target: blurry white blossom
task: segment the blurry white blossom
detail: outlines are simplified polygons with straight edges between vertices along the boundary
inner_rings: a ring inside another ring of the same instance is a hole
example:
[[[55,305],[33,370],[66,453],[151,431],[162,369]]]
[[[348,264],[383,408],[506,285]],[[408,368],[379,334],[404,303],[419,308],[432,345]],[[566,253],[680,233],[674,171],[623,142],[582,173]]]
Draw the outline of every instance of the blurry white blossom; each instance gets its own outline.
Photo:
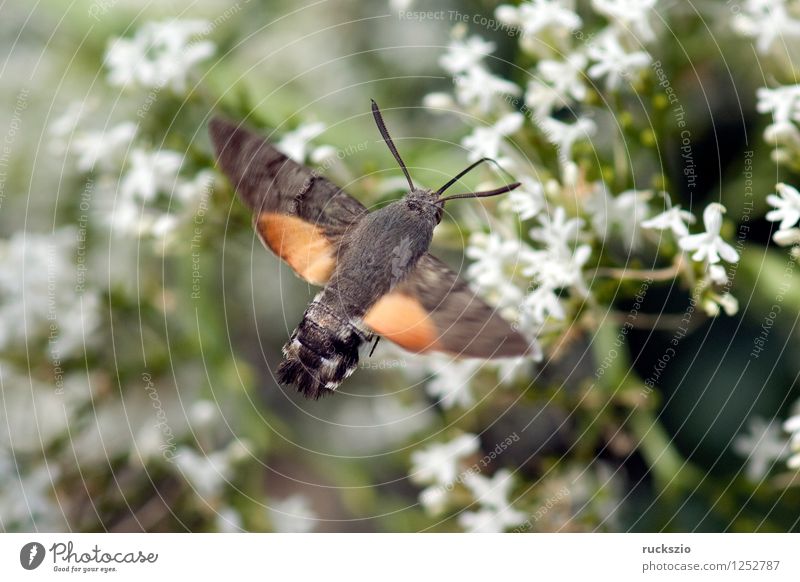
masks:
[[[426,95],[423,99],[423,105],[428,108],[436,110],[437,109],[451,109],[454,105],[454,100],[450,94],[441,92],[434,92]]]
[[[431,356],[428,365],[433,377],[425,386],[426,393],[437,401],[444,408],[460,407],[465,408],[470,406],[475,402],[471,391],[470,384],[473,379],[482,366],[482,360],[474,359],[465,359],[455,360],[449,356],[436,354]]]
[[[443,69],[452,74],[457,74],[465,72],[474,67],[480,64],[484,57],[490,54],[495,50],[496,46],[493,42],[487,41],[476,35],[465,40],[457,39],[452,40],[448,47],[447,51],[439,60],[440,65]]]
[[[647,68],[651,61],[650,55],[643,51],[637,51],[629,52],[625,50],[616,34],[608,32],[601,36],[588,47],[587,54],[594,63],[588,69],[589,76],[595,79],[605,78],[606,90],[613,91],[619,89],[623,79],[629,79],[638,73]]]
[[[546,60],[540,61],[537,66],[538,77],[529,83],[525,94],[526,105],[534,110],[536,116],[541,117],[549,116],[556,109],[569,106],[575,102],[584,100],[587,95],[587,89],[584,79],[584,72],[587,62],[586,57],[580,53],[569,54],[564,61]]]
[[[490,112],[495,96],[507,94],[516,96],[522,94],[519,86],[512,82],[492,74],[480,66],[473,66],[465,72],[458,75],[454,78],[457,100],[462,106],[475,108],[482,113]]]
[[[606,240],[613,232],[617,232],[626,248],[630,250],[638,247],[640,240],[640,225],[649,212],[648,201],[651,197],[651,192],[647,191],[629,190],[614,196],[610,195],[605,185],[601,183],[597,183],[586,205],[587,209],[591,215],[592,224],[595,230],[602,239]]]
[[[502,164],[501,160],[498,160],[504,138],[516,132],[522,127],[525,118],[520,114],[515,112],[506,114],[494,124],[487,127],[476,127],[471,134],[462,139],[461,143],[469,152],[468,160],[475,161],[484,157],[492,158]]]
[[[767,53],[777,41],[782,44],[790,44],[800,37],[800,21],[788,10],[786,0],[744,0],[741,6],[741,11],[733,17],[733,26],[736,31],[745,36],[756,39],[757,50],[762,53]]]
[[[225,506],[218,510],[215,521],[216,521],[216,531],[222,533],[235,533],[243,531],[243,526],[241,517],[235,509],[231,507]]]
[[[440,485],[432,485],[423,489],[419,494],[419,502],[428,514],[433,515],[438,515],[444,512],[449,502],[450,498],[449,492],[447,488]]]
[[[295,130],[285,133],[281,139],[276,145],[279,150],[294,161],[301,164],[305,162],[308,157],[312,155],[317,148],[310,146],[310,142],[316,138],[324,132],[326,128],[325,124],[320,122],[300,124]]]
[[[679,240],[680,247],[686,251],[693,251],[692,258],[696,261],[707,261],[710,265],[719,262],[720,258],[731,263],[738,261],[739,256],[735,249],[723,240],[720,235],[722,224],[722,216],[725,211],[725,207],[718,203],[710,203],[703,212],[703,219],[706,231],[700,234],[686,235]]]
[[[488,478],[476,473],[466,473],[463,481],[482,508],[476,512],[467,511],[459,515],[459,524],[466,530],[472,532],[502,532],[511,527],[520,525],[526,521],[526,514],[516,510],[510,505],[509,496],[513,483],[510,471],[501,468],[493,477]]]
[[[128,168],[120,183],[120,196],[129,199],[138,199],[145,202],[152,201],[159,192],[169,192],[175,185],[177,176],[182,164],[183,156],[177,152],[168,150],[147,151],[141,148],[136,148],[131,153]]]
[[[519,28],[521,32],[520,44],[527,50],[538,53],[551,40],[563,41],[572,32],[582,27],[582,19],[573,11],[574,3],[570,0],[531,0],[522,2],[519,6],[503,5],[498,6],[495,12],[497,19],[506,25]]]
[[[479,448],[479,438],[473,434],[463,434],[446,443],[436,443],[414,451],[411,455],[411,463],[410,478],[414,483],[447,486],[456,481],[460,471],[459,466],[463,459],[477,452]]]
[[[123,156],[132,142],[137,132],[137,124],[130,122],[123,122],[107,130],[76,132],[74,141],[70,145],[70,149],[77,157],[77,168],[82,172],[89,172],[98,169],[108,170],[120,163]]]
[[[146,88],[162,88],[167,87],[176,93],[183,93],[186,89],[186,80],[193,67],[211,56],[215,51],[215,45],[209,41],[191,40],[209,33],[212,24],[199,20],[167,20],[159,22],[148,22],[138,29],[133,38],[118,38],[111,41],[105,55],[105,63],[109,71],[109,81],[112,85],[129,86],[137,85]]]
[[[767,196],[767,202],[775,208],[766,214],[766,219],[773,222],[780,221],[779,230],[785,233],[791,231],[797,224],[800,219],[800,192],[795,188],[787,184],[781,183],[777,183],[776,188],[777,194],[771,194]],[[778,235],[777,232],[774,238],[777,242],[786,238],[785,234]]]
[[[584,222],[580,217],[569,218],[564,208],[560,206],[554,206],[551,212],[540,214],[539,219],[539,226],[530,229],[531,238],[544,244],[549,248],[559,250],[569,250],[579,239]]]
[[[719,264],[713,264],[709,265],[707,270],[709,278],[712,282],[718,285],[724,285],[728,283],[727,271],[723,265]]]
[[[506,199],[506,203],[509,208],[519,215],[520,220],[527,220],[537,215],[544,206],[544,188],[541,183],[526,176],[520,176],[521,186],[507,195]]]
[[[786,457],[788,452],[788,445],[781,432],[781,428],[777,422],[766,420],[760,417],[751,417],[747,424],[747,432],[737,436],[733,444],[734,449],[740,456],[745,457],[747,462],[746,475],[751,481],[758,482],[766,476],[773,463]]]
[[[268,513],[274,533],[309,533],[317,526],[318,516],[314,511],[308,498],[300,494],[295,494],[287,498],[278,501],[270,500],[268,509]]]
[[[696,219],[692,213],[682,209],[680,205],[675,206],[671,206],[663,212],[649,219],[642,221],[641,226],[646,229],[663,230],[669,229],[677,238],[688,236],[689,232],[687,224],[693,224]]]
[[[76,293],[77,269],[75,260],[78,232],[74,227],[64,227],[50,234],[40,234],[18,231],[9,239],[0,242],[0,349],[6,350],[38,347],[36,353],[45,345],[44,353],[50,360],[60,363],[61,359],[81,355],[85,343],[91,343],[100,322],[100,298],[97,292],[87,289],[82,294]]]
[[[583,294],[585,290],[582,273],[583,267],[591,255],[590,245],[578,244],[582,236],[580,232],[583,222],[580,218],[567,219],[566,213],[562,207],[556,207],[551,214],[542,213],[539,217],[540,226],[530,230],[531,239],[544,243],[544,248],[526,254],[523,274],[531,279],[537,286],[526,295],[521,305],[521,323],[524,328],[534,330],[543,323],[548,316],[561,320],[566,316],[560,300],[560,290],[572,288]]]
[[[184,446],[177,449],[175,456],[175,464],[177,468],[198,494],[205,499],[213,499],[221,496],[226,485],[230,484],[233,477],[235,466],[243,458],[245,449],[243,443],[237,441],[233,441],[223,449],[206,454],[199,453],[188,447]]]
[[[30,470],[20,472],[20,462],[11,452],[0,447],[0,522],[5,532],[16,531],[60,531],[64,529],[66,518],[54,495],[55,483],[59,476],[56,465],[37,464]]]
[[[51,138],[50,149],[55,153],[63,153],[67,148],[75,132],[86,115],[94,110],[95,105],[93,101],[88,99],[71,102],[61,114],[50,123],[48,130]]]
[[[774,122],[800,121],[800,85],[788,85],[771,88],[762,87],[757,90],[757,111],[764,114],[771,113]]]
[[[580,117],[572,124],[563,122],[553,118],[547,117],[536,121],[543,130],[548,141],[556,146],[559,158],[563,165],[571,159],[573,146],[576,142],[589,139],[596,131],[596,125],[592,120],[585,117]]]
[[[784,422],[782,427],[784,431],[790,434],[789,444],[792,455],[787,459],[787,466],[791,469],[795,470],[800,469],[800,414],[795,413]],[[795,411],[796,413],[799,405],[795,404]]]
[[[650,17],[657,0],[592,0],[592,5],[595,10],[607,18],[623,32],[634,35],[640,43],[648,43],[656,38],[650,23]]]
[[[503,306],[518,304],[523,296],[522,290],[514,283],[515,274],[523,265],[523,255],[526,251],[523,243],[517,239],[505,238],[496,232],[486,233],[478,232],[472,234],[465,252],[467,257],[473,260],[467,270],[467,277],[491,304]]]

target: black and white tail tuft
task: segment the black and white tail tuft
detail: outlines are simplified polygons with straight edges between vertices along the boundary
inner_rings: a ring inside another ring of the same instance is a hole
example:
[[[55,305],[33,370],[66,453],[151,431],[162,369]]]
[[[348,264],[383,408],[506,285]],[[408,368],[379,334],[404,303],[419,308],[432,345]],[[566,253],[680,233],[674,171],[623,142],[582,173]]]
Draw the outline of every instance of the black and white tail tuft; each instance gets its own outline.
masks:
[[[358,351],[361,345],[370,339],[371,335],[361,330],[351,322],[337,315],[321,301],[319,294],[307,309],[299,325],[283,348],[284,360],[280,365],[277,372],[279,381],[284,384],[294,384],[305,397],[315,399],[333,392],[344,379],[351,375],[358,365]]]

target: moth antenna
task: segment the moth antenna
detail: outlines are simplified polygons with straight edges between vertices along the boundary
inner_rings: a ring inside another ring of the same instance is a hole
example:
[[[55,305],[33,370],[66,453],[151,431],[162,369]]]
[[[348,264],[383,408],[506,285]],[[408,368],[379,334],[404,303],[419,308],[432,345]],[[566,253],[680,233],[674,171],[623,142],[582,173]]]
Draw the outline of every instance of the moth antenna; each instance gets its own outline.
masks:
[[[444,198],[439,198],[436,202],[436,204],[442,204],[447,201],[456,199],[477,198],[491,197],[509,192],[519,187],[522,183],[516,182],[506,186],[489,191],[466,193],[459,194],[448,196]]]
[[[393,142],[384,122],[379,108],[374,99],[371,102],[372,113],[379,130],[384,140],[401,168],[407,180],[411,190],[414,190],[415,188],[407,168]]]
[[[488,157],[483,157],[470,165],[459,173],[435,192],[436,196],[438,197],[465,175],[482,163],[486,162],[490,162],[496,165],[500,170],[505,171],[497,161]]]

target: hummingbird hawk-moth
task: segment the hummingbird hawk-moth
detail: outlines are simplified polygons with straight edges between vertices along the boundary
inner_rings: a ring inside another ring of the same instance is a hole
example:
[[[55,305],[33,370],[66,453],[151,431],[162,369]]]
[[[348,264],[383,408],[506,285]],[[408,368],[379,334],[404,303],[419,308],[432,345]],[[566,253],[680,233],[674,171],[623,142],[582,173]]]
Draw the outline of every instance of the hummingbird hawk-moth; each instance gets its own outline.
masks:
[[[491,191],[442,196],[443,192],[487,158],[476,161],[436,191],[416,187],[386,128],[377,104],[372,100],[372,112],[379,131],[408,181],[409,191],[403,198],[372,212],[326,178],[287,157],[267,141],[239,125],[217,117],[210,121],[210,133],[218,163],[245,204],[254,211],[254,227],[265,246],[286,262],[302,279],[324,288],[315,296],[283,349],[284,358],[276,373],[282,384],[294,384],[304,396],[315,399],[334,391],[357,367],[360,347],[378,335],[416,353],[443,352],[457,356],[492,358],[520,356],[529,353],[530,343],[440,260],[428,253],[433,231],[442,218],[444,202],[455,199],[492,196],[508,192],[519,186],[516,182]]]

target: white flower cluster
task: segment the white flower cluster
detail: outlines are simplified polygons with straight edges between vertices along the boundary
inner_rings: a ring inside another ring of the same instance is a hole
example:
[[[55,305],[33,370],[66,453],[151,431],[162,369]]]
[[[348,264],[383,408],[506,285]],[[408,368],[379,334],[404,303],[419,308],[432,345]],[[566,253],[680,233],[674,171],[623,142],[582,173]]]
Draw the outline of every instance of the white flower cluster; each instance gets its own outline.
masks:
[[[52,363],[60,368],[61,361],[84,353],[84,346],[92,344],[95,332],[100,322],[101,295],[95,290],[86,290],[81,294],[75,292],[78,282],[78,272],[76,264],[76,250],[78,243],[78,230],[71,227],[64,227],[50,234],[38,234],[20,231],[7,240],[0,241],[0,350],[9,351],[37,348],[37,353],[44,353]]]
[[[785,0],[744,0],[738,12],[733,17],[733,27],[738,33],[756,40],[756,49],[763,54],[767,54],[775,49],[780,50],[788,44],[795,42],[800,36],[800,14],[796,5],[792,6]]]
[[[459,111],[483,122],[461,141],[471,161],[491,157],[523,184],[498,206],[511,212],[501,216],[491,232],[472,232],[466,252],[471,262],[466,274],[477,291],[535,341],[551,322],[568,321],[568,300],[589,297],[583,273],[592,258],[593,243],[603,248],[610,239],[618,239],[630,254],[641,247],[646,230],[666,230],[675,237],[676,245],[706,270],[709,284],[725,284],[728,276],[721,261],[738,262],[738,252],[721,238],[723,205],[711,204],[704,211],[705,232],[691,234],[688,225],[696,221],[692,214],[669,203],[662,214],[650,217],[651,191],[630,189],[616,194],[602,180],[588,182],[580,165],[579,144],[595,136],[598,127],[590,112],[577,111],[566,121],[558,110],[587,105],[591,92],[621,92],[643,78],[652,59],[643,46],[657,39],[655,1],[594,0],[591,7],[608,22],[598,33],[586,37],[580,29],[583,21],[575,12],[573,3],[565,0],[533,0],[515,7],[503,5],[496,10],[498,20],[519,30],[521,47],[537,59],[522,101],[522,89],[510,81],[493,76],[485,62],[495,50],[495,44],[470,35],[459,25],[454,30],[454,38],[439,63],[455,79],[455,100],[445,93],[428,94],[424,104],[435,109]],[[469,382],[481,367],[471,361],[453,362],[433,360],[429,368],[435,374],[427,390],[447,408],[474,404]],[[554,147],[558,160],[558,168],[542,167],[521,155],[512,138],[528,128],[527,124]],[[736,300],[728,294],[716,295],[709,291],[704,304],[709,311],[735,312]],[[539,223],[523,231],[528,237],[517,235],[517,224],[534,219]],[[602,81],[603,90],[593,84]]]
[[[212,27],[210,23],[202,20],[168,20],[160,22],[149,22],[137,30],[133,38],[119,38],[111,40],[105,58],[105,63],[109,70],[109,82],[113,85],[128,87],[137,86],[152,89],[160,89],[166,87],[179,94],[186,90],[187,76],[195,65],[207,59],[214,54],[216,47],[212,42],[192,39],[208,34]]]
[[[99,190],[107,196],[110,208],[101,208],[103,215],[117,234],[165,237],[190,220],[201,204],[205,204],[213,186],[214,172],[202,171],[188,178],[180,175],[185,158],[180,152],[167,149],[152,150],[138,134],[138,125],[130,120],[96,130],[82,127],[91,107],[81,103],[74,103],[50,127],[56,149],[66,151],[74,157],[77,171],[96,175]],[[212,42],[191,40],[210,31],[211,25],[207,21],[171,21],[145,23],[131,39],[116,39],[111,42],[105,55],[105,63],[109,70],[108,82],[113,85],[134,86],[158,90],[167,87],[177,94],[186,91],[186,80],[193,67],[213,54],[215,47]]]
[[[799,407],[796,403],[795,408],[796,414],[788,418],[783,424],[783,430],[790,434],[789,446],[791,454],[787,461],[787,466],[791,469],[797,470],[800,469],[800,413],[797,413]]]
[[[771,115],[773,121],[765,128],[764,138],[769,144],[775,146],[772,155],[777,164],[797,165],[800,161],[800,116],[800,85],[787,85],[774,88],[758,88],[757,93],[757,108],[758,112]]]
[[[800,243],[800,229],[797,225],[800,220],[800,193],[796,188],[780,182],[776,187],[777,193],[767,195],[767,202],[775,208],[766,214],[766,218],[771,221],[779,223],[778,231],[773,234],[773,241],[782,246],[792,246],[795,258],[800,258],[798,250]]]
[[[455,492],[458,487],[466,490],[480,509],[459,513],[458,524],[468,532],[501,532],[525,522],[526,515],[512,507],[509,498],[514,483],[510,472],[504,469],[499,470],[490,478],[482,475],[476,470],[477,465],[469,466],[465,460],[479,451],[479,438],[473,434],[463,434],[446,443],[438,443],[413,452],[411,457],[412,465],[410,476],[414,482],[428,486],[420,492],[420,502],[427,512],[433,515],[440,515],[454,502]]]

